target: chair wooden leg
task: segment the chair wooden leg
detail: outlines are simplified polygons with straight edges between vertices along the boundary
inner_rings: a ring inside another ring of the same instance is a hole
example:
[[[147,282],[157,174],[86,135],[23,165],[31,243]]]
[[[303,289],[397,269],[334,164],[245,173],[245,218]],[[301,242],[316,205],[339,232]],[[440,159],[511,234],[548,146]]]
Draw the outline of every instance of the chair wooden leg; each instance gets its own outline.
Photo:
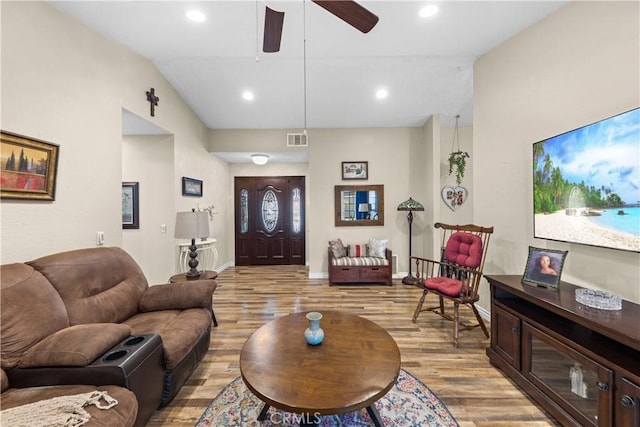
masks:
[[[489,338],[489,333],[483,320],[474,304],[472,302],[471,307],[472,309],[478,322],[486,337]]]
[[[420,312],[422,311],[422,307],[426,297],[429,291],[425,289],[421,298],[420,299],[415,311],[412,319],[413,323],[415,323],[418,317]]]
[[[444,300],[442,296],[439,296],[440,313],[444,316],[445,315],[444,304]]]
[[[459,332],[459,304],[454,302],[453,330],[453,342],[454,348],[458,348]]]

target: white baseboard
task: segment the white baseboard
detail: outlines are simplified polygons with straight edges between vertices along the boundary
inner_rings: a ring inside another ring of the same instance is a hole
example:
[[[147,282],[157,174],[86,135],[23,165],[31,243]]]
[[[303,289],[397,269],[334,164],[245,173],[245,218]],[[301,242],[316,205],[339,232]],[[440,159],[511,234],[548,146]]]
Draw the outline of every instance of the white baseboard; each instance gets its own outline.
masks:
[[[234,262],[230,261],[220,266],[215,268],[214,271],[217,271],[215,272],[220,273],[228,268],[232,267],[236,264]]]
[[[490,312],[483,308],[476,305],[476,307],[482,319],[487,321],[490,322],[491,318]]]

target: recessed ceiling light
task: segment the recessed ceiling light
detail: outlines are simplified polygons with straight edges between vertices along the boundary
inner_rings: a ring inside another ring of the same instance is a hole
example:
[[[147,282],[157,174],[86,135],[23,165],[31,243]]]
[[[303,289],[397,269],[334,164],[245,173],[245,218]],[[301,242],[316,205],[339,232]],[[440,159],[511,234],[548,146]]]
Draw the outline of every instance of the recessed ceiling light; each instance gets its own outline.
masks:
[[[195,22],[204,22],[206,19],[205,15],[201,12],[197,10],[188,10],[186,13],[187,18]]]
[[[433,16],[438,13],[439,9],[438,6],[434,5],[427,5],[421,9],[419,13],[420,17],[429,17]]]
[[[383,88],[381,88],[376,91],[376,95],[375,95],[377,99],[384,99],[388,96],[388,92],[387,89]]]
[[[243,92],[242,96],[245,100],[250,101],[254,99],[254,97],[253,93],[249,91],[244,91],[246,92]]]

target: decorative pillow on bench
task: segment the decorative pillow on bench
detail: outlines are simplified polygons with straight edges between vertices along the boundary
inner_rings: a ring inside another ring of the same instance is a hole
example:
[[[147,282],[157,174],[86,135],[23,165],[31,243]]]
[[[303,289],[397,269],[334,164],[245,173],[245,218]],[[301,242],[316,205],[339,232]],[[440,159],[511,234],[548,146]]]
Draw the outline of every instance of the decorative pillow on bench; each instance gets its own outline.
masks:
[[[331,250],[332,254],[334,258],[339,258],[346,257],[347,255],[346,249],[343,244],[341,240],[342,239],[339,239],[335,240],[329,241],[329,246]]]
[[[369,249],[368,253],[370,257],[386,258],[386,248],[388,241],[387,239],[381,240],[373,239],[369,239],[368,249]]]
[[[367,257],[368,255],[368,249],[366,244],[358,244],[354,245],[349,245],[349,256],[352,257]]]

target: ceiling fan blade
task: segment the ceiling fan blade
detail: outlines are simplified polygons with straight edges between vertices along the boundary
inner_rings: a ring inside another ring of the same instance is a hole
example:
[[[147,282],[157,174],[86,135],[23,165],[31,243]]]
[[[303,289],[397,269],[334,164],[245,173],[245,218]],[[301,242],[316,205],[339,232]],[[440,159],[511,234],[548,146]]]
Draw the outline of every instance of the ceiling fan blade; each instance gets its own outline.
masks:
[[[352,0],[312,0],[312,1],[360,31],[367,34],[377,23],[380,18],[359,4]]]
[[[263,51],[268,53],[277,52],[280,50],[281,41],[284,17],[285,13],[276,11],[266,6],[263,43]]]

